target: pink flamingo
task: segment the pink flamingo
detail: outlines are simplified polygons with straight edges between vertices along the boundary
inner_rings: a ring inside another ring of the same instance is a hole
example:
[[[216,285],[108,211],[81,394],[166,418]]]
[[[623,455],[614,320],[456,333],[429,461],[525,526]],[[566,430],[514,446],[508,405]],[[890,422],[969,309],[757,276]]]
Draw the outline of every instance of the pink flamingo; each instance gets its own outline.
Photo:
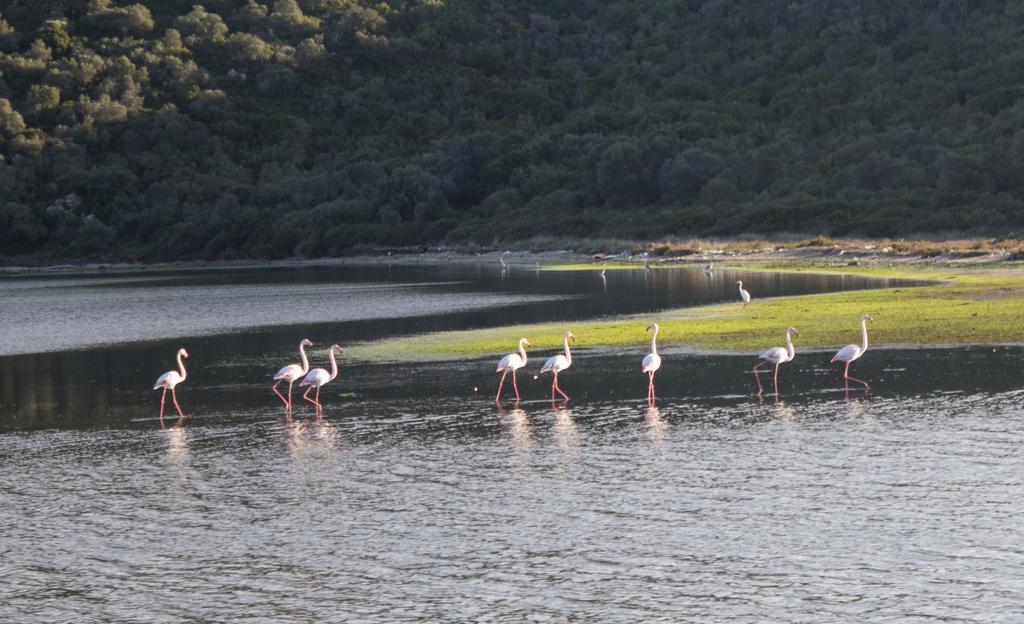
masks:
[[[502,372],[496,397],[496,402],[500,402],[500,397],[504,382],[508,373],[512,371],[512,380],[517,402],[520,398],[518,391],[516,379],[516,371],[526,365],[527,361],[527,356],[524,346],[531,346],[527,339],[524,337],[519,340],[518,347],[518,353],[511,353],[504,356],[497,365],[496,372]]]
[[[540,374],[550,371],[553,373],[552,394],[552,399],[554,402],[556,390],[565,400],[569,400],[569,396],[563,392],[558,383],[558,376],[560,372],[569,368],[572,363],[572,356],[569,347],[569,339],[575,340],[575,335],[571,332],[566,332],[563,337],[564,353],[553,356],[546,361],[540,372]]]
[[[300,383],[300,386],[309,386],[302,397],[314,405],[318,416],[322,413],[322,405],[319,401],[319,396],[320,388],[337,377],[338,373],[338,368],[335,356],[335,350],[340,354],[344,351],[339,345],[335,344],[329,348],[329,356],[331,364],[331,371],[329,374],[324,368],[316,368],[309,371]],[[315,399],[311,399],[307,394],[315,388],[316,390]]]
[[[163,373],[156,381],[153,389],[163,389],[160,407],[160,418],[162,424],[164,411],[166,394],[169,388],[172,394],[172,400],[181,420],[184,418],[183,413],[176,399],[175,387],[186,380],[187,376],[187,372],[182,359],[188,357],[188,353],[184,348],[180,348],[177,353],[177,361],[180,372],[173,370]]]
[[[788,362],[793,360],[795,356],[795,350],[792,341],[791,335],[799,335],[798,329],[790,326],[786,331],[786,348],[780,347],[773,347],[762,353],[759,357],[762,361],[755,365],[753,369],[759,390],[758,395],[763,394],[763,388],[760,381],[758,373],[758,369],[765,364],[774,364],[774,383],[776,397],[778,394],[778,376],[779,366],[783,363]]]
[[[656,343],[659,327],[657,323],[647,325],[645,332],[653,329],[653,333],[651,343],[651,352],[644,357],[642,361],[642,372],[648,374],[649,378],[649,382],[647,398],[650,401],[655,398],[654,376],[661,365],[661,358],[657,351]]]
[[[870,388],[869,384],[865,381],[854,377],[849,376],[849,367],[852,362],[858,359],[865,353],[868,348],[867,322],[874,321],[872,317],[866,314],[861,317],[862,333],[862,345],[850,344],[845,346],[836,353],[830,362],[840,361],[845,362],[844,379],[848,382],[850,380],[863,384],[866,390]]]
[[[306,375],[309,370],[309,364],[305,351],[305,347],[310,347],[314,344],[308,339],[304,339],[300,342],[299,349],[302,365],[290,364],[281,368],[274,376],[275,383],[272,388],[273,392],[283,401],[288,411],[292,409],[292,389],[294,382]],[[289,390],[287,399],[277,390],[277,386],[283,381],[289,382]]]

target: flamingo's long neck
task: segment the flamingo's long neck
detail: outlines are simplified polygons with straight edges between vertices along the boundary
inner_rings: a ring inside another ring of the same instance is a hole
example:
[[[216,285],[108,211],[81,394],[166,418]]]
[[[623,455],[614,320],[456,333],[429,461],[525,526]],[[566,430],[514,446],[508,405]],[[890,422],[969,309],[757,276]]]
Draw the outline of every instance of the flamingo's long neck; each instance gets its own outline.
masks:
[[[657,354],[656,343],[656,339],[660,328],[656,325],[654,327],[654,332],[652,336],[651,349],[651,354]]]
[[[309,369],[309,364],[307,356],[305,350],[305,344],[300,342],[300,353],[302,364],[302,370],[301,374],[304,375],[308,373]]]
[[[867,350],[868,346],[868,335],[866,326],[867,320],[862,318],[862,352]]]
[[[525,340],[521,339],[519,342],[519,352],[521,356],[524,365],[527,361],[527,355],[524,346]]]
[[[791,335],[791,331],[787,329],[786,337],[788,357],[791,361],[795,356],[795,351],[794,346],[792,342]]]
[[[331,374],[329,380],[332,380],[336,378],[338,374],[338,368],[335,356],[335,352],[333,347],[329,350],[329,355],[331,363]]]
[[[179,367],[181,377],[181,381],[184,381],[187,377],[187,372],[184,365],[182,357],[183,355],[180,350],[177,355],[177,360]]]
[[[565,355],[567,362],[571,364],[572,358],[569,346],[569,337],[564,335],[563,340]]]

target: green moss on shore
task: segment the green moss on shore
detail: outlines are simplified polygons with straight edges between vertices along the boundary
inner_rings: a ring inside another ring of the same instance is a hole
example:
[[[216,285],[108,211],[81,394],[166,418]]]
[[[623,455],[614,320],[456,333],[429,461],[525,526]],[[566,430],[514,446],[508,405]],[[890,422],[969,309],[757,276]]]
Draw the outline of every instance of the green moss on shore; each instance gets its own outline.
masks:
[[[754,352],[782,343],[784,330],[791,325],[799,329],[798,347],[836,347],[859,340],[859,317],[867,312],[876,319],[869,329],[874,346],[903,345],[907,346],[1024,343],[1024,269],[967,269],[921,266],[895,267],[845,267],[841,273],[896,278],[941,280],[933,285],[758,299],[746,307],[733,303],[678,309],[657,314],[568,323],[544,323],[412,336],[358,345],[352,351],[352,356],[369,359],[422,360],[498,355],[512,351],[521,335],[531,340],[533,352],[557,349],[564,331],[571,330],[577,335],[576,348],[643,347],[650,335],[643,329],[648,321],[660,323],[659,345],[685,345],[706,351]],[[835,273],[809,264],[789,263],[770,269]],[[743,270],[770,268],[745,266]]]

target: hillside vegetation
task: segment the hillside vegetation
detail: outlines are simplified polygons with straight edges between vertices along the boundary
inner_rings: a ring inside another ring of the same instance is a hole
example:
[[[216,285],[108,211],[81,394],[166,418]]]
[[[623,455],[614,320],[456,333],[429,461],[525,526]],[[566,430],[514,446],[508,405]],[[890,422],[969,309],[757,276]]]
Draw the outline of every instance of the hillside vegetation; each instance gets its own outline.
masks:
[[[1000,232],[1024,224],[1024,5],[1007,1],[691,0],[535,2],[304,0],[175,0],[9,0],[0,6],[0,256],[99,257],[130,259],[231,258],[335,255],[355,248],[438,243],[489,244],[539,235],[647,238],[789,232],[879,236],[948,231]]]

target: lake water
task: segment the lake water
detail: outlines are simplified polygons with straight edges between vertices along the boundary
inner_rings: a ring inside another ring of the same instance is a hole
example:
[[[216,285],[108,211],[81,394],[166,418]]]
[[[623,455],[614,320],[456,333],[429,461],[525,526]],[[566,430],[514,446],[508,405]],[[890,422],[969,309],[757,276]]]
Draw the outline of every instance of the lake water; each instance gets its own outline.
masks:
[[[402,333],[646,311],[732,299],[738,278],[758,297],[871,286],[864,279],[676,270],[589,272],[537,272],[527,265],[503,273],[491,264],[453,263],[76,278],[0,279],[0,528],[0,621],[627,621],[1014,621],[1024,606],[1024,558],[1019,529],[1024,497],[1023,348],[1012,347],[912,350],[872,349],[854,369],[873,389],[843,388],[829,352],[802,351],[781,373],[781,396],[755,397],[750,356],[713,356],[666,348],[654,407],[643,401],[647,380],[637,372],[646,344],[628,352],[580,352],[561,382],[573,401],[550,403],[547,381],[520,375],[524,403],[494,405],[494,357],[466,362],[412,363],[342,361],[342,375],[324,390],[325,419],[300,404],[289,419],[269,389],[269,375],[296,357],[295,346],[304,335],[322,346]],[[189,380],[179,388],[186,423],[161,429],[152,384],[182,343],[191,351]]]

